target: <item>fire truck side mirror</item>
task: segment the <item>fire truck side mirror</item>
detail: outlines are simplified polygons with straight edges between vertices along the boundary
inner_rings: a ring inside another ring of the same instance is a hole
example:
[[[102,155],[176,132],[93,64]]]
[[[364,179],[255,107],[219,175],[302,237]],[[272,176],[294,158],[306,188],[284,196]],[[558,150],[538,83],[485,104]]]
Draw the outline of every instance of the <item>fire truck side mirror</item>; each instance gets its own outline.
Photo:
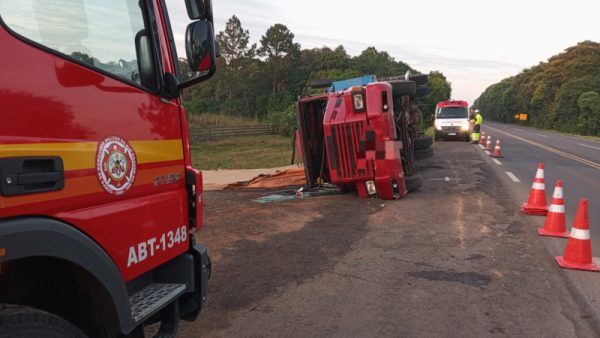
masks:
[[[186,7],[188,15],[191,20],[206,20],[212,22],[213,20],[212,4],[211,0],[185,0]]]
[[[185,88],[209,78],[216,72],[216,52],[217,50],[212,22],[203,20],[190,23],[186,29],[185,42],[186,52],[188,64],[191,72],[200,74],[192,79],[180,84],[179,88]]]

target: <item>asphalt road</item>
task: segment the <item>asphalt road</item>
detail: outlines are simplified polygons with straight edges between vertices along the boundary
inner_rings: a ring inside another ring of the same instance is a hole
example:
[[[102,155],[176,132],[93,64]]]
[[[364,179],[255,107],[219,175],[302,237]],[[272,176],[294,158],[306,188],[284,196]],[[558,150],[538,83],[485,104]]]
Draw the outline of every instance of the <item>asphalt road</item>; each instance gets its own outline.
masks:
[[[433,158],[420,163],[419,168],[424,178],[424,187],[398,201],[362,200],[353,194],[321,196],[267,204],[256,203],[255,199],[277,191],[207,191],[206,221],[199,237],[207,245],[213,259],[213,272],[209,287],[209,303],[196,322],[181,324],[181,337],[218,336],[350,336],[483,337],[500,335],[519,336],[595,336],[598,331],[597,321],[590,313],[589,305],[555,262],[528,219],[519,212],[516,198],[495,167],[478,147],[464,142],[439,142]]]
[[[593,256],[600,256],[600,142],[594,141],[579,137],[569,136],[513,125],[489,122],[485,122],[483,128],[485,133],[492,136],[493,144],[499,137],[504,158],[494,162],[480,149],[478,150],[483,159],[492,167],[510,190],[517,204],[527,200],[538,163],[543,162],[545,167],[546,192],[549,204],[556,180],[563,180],[565,197],[565,209],[568,227],[572,225],[580,197],[588,197]],[[600,319],[600,273],[595,273],[564,270],[566,277],[588,303]],[[540,237],[552,255],[561,255],[567,240]],[[533,227],[543,226],[544,217],[526,216],[527,222]],[[506,172],[511,174],[521,182],[515,182]]]

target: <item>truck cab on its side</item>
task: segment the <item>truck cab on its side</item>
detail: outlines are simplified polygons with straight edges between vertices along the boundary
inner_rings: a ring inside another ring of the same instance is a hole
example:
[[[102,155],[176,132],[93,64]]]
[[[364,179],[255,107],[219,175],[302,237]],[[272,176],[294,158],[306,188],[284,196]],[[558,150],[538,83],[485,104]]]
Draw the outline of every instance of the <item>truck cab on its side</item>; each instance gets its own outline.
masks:
[[[189,23],[179,20],[171,27],[167,2],[163,0],[22,0],[0,2],[0,184],[0,336],[48,337],[56,335],[102,337],[144,336],[144,325],[160,321],[159,337],[175,336],[179,319],[193,320],[206,302],[210,263],[206,248],[196,240],[202,226],[203,196],[201,172],[192,167],[186,113],[179,96],[182,89],[210,78],[217,71],[211,0],[168,0],[170,6],[176,1],[186,6]],[[186,51],[178,58],[177,45]]]
[[[419,74],[412,77],[418,84],[410,79],[398,79],[387,81],[378,81],[373,77],[365,77],[336,82],[321,80],[313,83],[313,88],[325,87],[329,89],[325,93],[309,95],[300,99],[297,104],[298,128],[298,135],[308,186],[317,186],[323,183],[331,183],[345,190],[356,190],[360,197],[378,196],[383,199],[395,199],[403,197],[408,191],[419,187],[422,183],[420,175],[413,175],[415,126],[410,123],[421,120],[411,115],[415,110],[410,108],[417,91],[417,87],[421,88],[418,92],[425,93],[427,76]]]
[[[447,100],[449,101],[443,101],[437,104],[434,116],[435,139],[438,140],[442,138],[454,138],[463,139],[468,143],[470,140],[470,125],[468,103],[464,101]]]

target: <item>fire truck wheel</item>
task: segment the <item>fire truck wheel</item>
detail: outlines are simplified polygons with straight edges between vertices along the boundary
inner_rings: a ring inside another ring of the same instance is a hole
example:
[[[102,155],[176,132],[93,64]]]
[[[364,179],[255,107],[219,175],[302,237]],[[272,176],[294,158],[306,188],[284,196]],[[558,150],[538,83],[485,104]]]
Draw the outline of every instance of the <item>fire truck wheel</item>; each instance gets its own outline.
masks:
[[[393,94],[396,98],[397,96],[414,95],[416,92],[416,86],[415,82],[411,81],[403,80],[394,80],[388,82],[392,85]]]
[[[405,177],[405,183],[406,187],[409,192],[412,191],[419,189],[423,184],[423,180],[421,175],[414,175],[409,177]]]
[[[428,79],[428,75],[426,74],[414,74],[409,76],[409,80],[415,82],[417,86],[418,85],[423,85],[427,83]]]
[[[52,338],[75,337],[87,337],[84,333],[66,320],[47,312],[24,306],[5,304],[0,304],[0,337],[11,337],[30,338],[45,337]]]
[[[414,146],[415,150],[425,149],[433,145],[433,140],[431,136],[422,136],[424,137],[416,138],[414,141]]]
[[[423,160],[429,158],[433,156],[433,148],[429,147],[428,148],[417,150],[415,152],[415,160]]]
[[[423,97],[429,94],[429,87],[425,86],[420,86],[416,88],[416,92],[414,96],[412,97],[416,98]]]

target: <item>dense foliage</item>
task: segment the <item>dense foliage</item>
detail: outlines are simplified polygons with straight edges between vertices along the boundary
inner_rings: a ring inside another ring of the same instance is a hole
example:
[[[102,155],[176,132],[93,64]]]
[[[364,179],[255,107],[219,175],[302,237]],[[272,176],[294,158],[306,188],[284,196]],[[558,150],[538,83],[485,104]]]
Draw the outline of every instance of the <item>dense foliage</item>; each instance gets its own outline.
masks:
[[[567,49],[562,53],[552,57],[548,61],[523,71],[517,75],[503,80],[489,87],[485,91],[475,102],[475,106],[484,112],[485,116],[497,121],[512,122],[516,113],[528,113],[528,124],[537,127],[587,135],[600,135],[600,43],[589,41],[585,41]]]
[[[341,45],[333,49],[326,47],[310,49],[301,49],[299,44],[294,41],[294,35],[285,25],[277,24],[270,27],[260,39],[260,44],[250,44],[250,33],[242,27],[241,21],[233,15],[228,21],[224,30],[218,33],[217,38],[220,48],[221,56],[218,60],[218,71],[214,78],[185,92],[184,103],[191,113],[213,113],[242,116],[265,120],[278,126],[282,134],[289,134],[295,125],[294,103],[299,95],[304,94],[306,85],[310,80],[325,78],[338,80],[370,74],[378,76],[394,76],[416,71],[404,62],[397,61],[386,52],[370,46],[357,56],[351,57]],[[440,72],[432,72],[431,91],[429,96],[421,99],[426,114],[431,114],[437,101],[450,98],[450,84]]]

